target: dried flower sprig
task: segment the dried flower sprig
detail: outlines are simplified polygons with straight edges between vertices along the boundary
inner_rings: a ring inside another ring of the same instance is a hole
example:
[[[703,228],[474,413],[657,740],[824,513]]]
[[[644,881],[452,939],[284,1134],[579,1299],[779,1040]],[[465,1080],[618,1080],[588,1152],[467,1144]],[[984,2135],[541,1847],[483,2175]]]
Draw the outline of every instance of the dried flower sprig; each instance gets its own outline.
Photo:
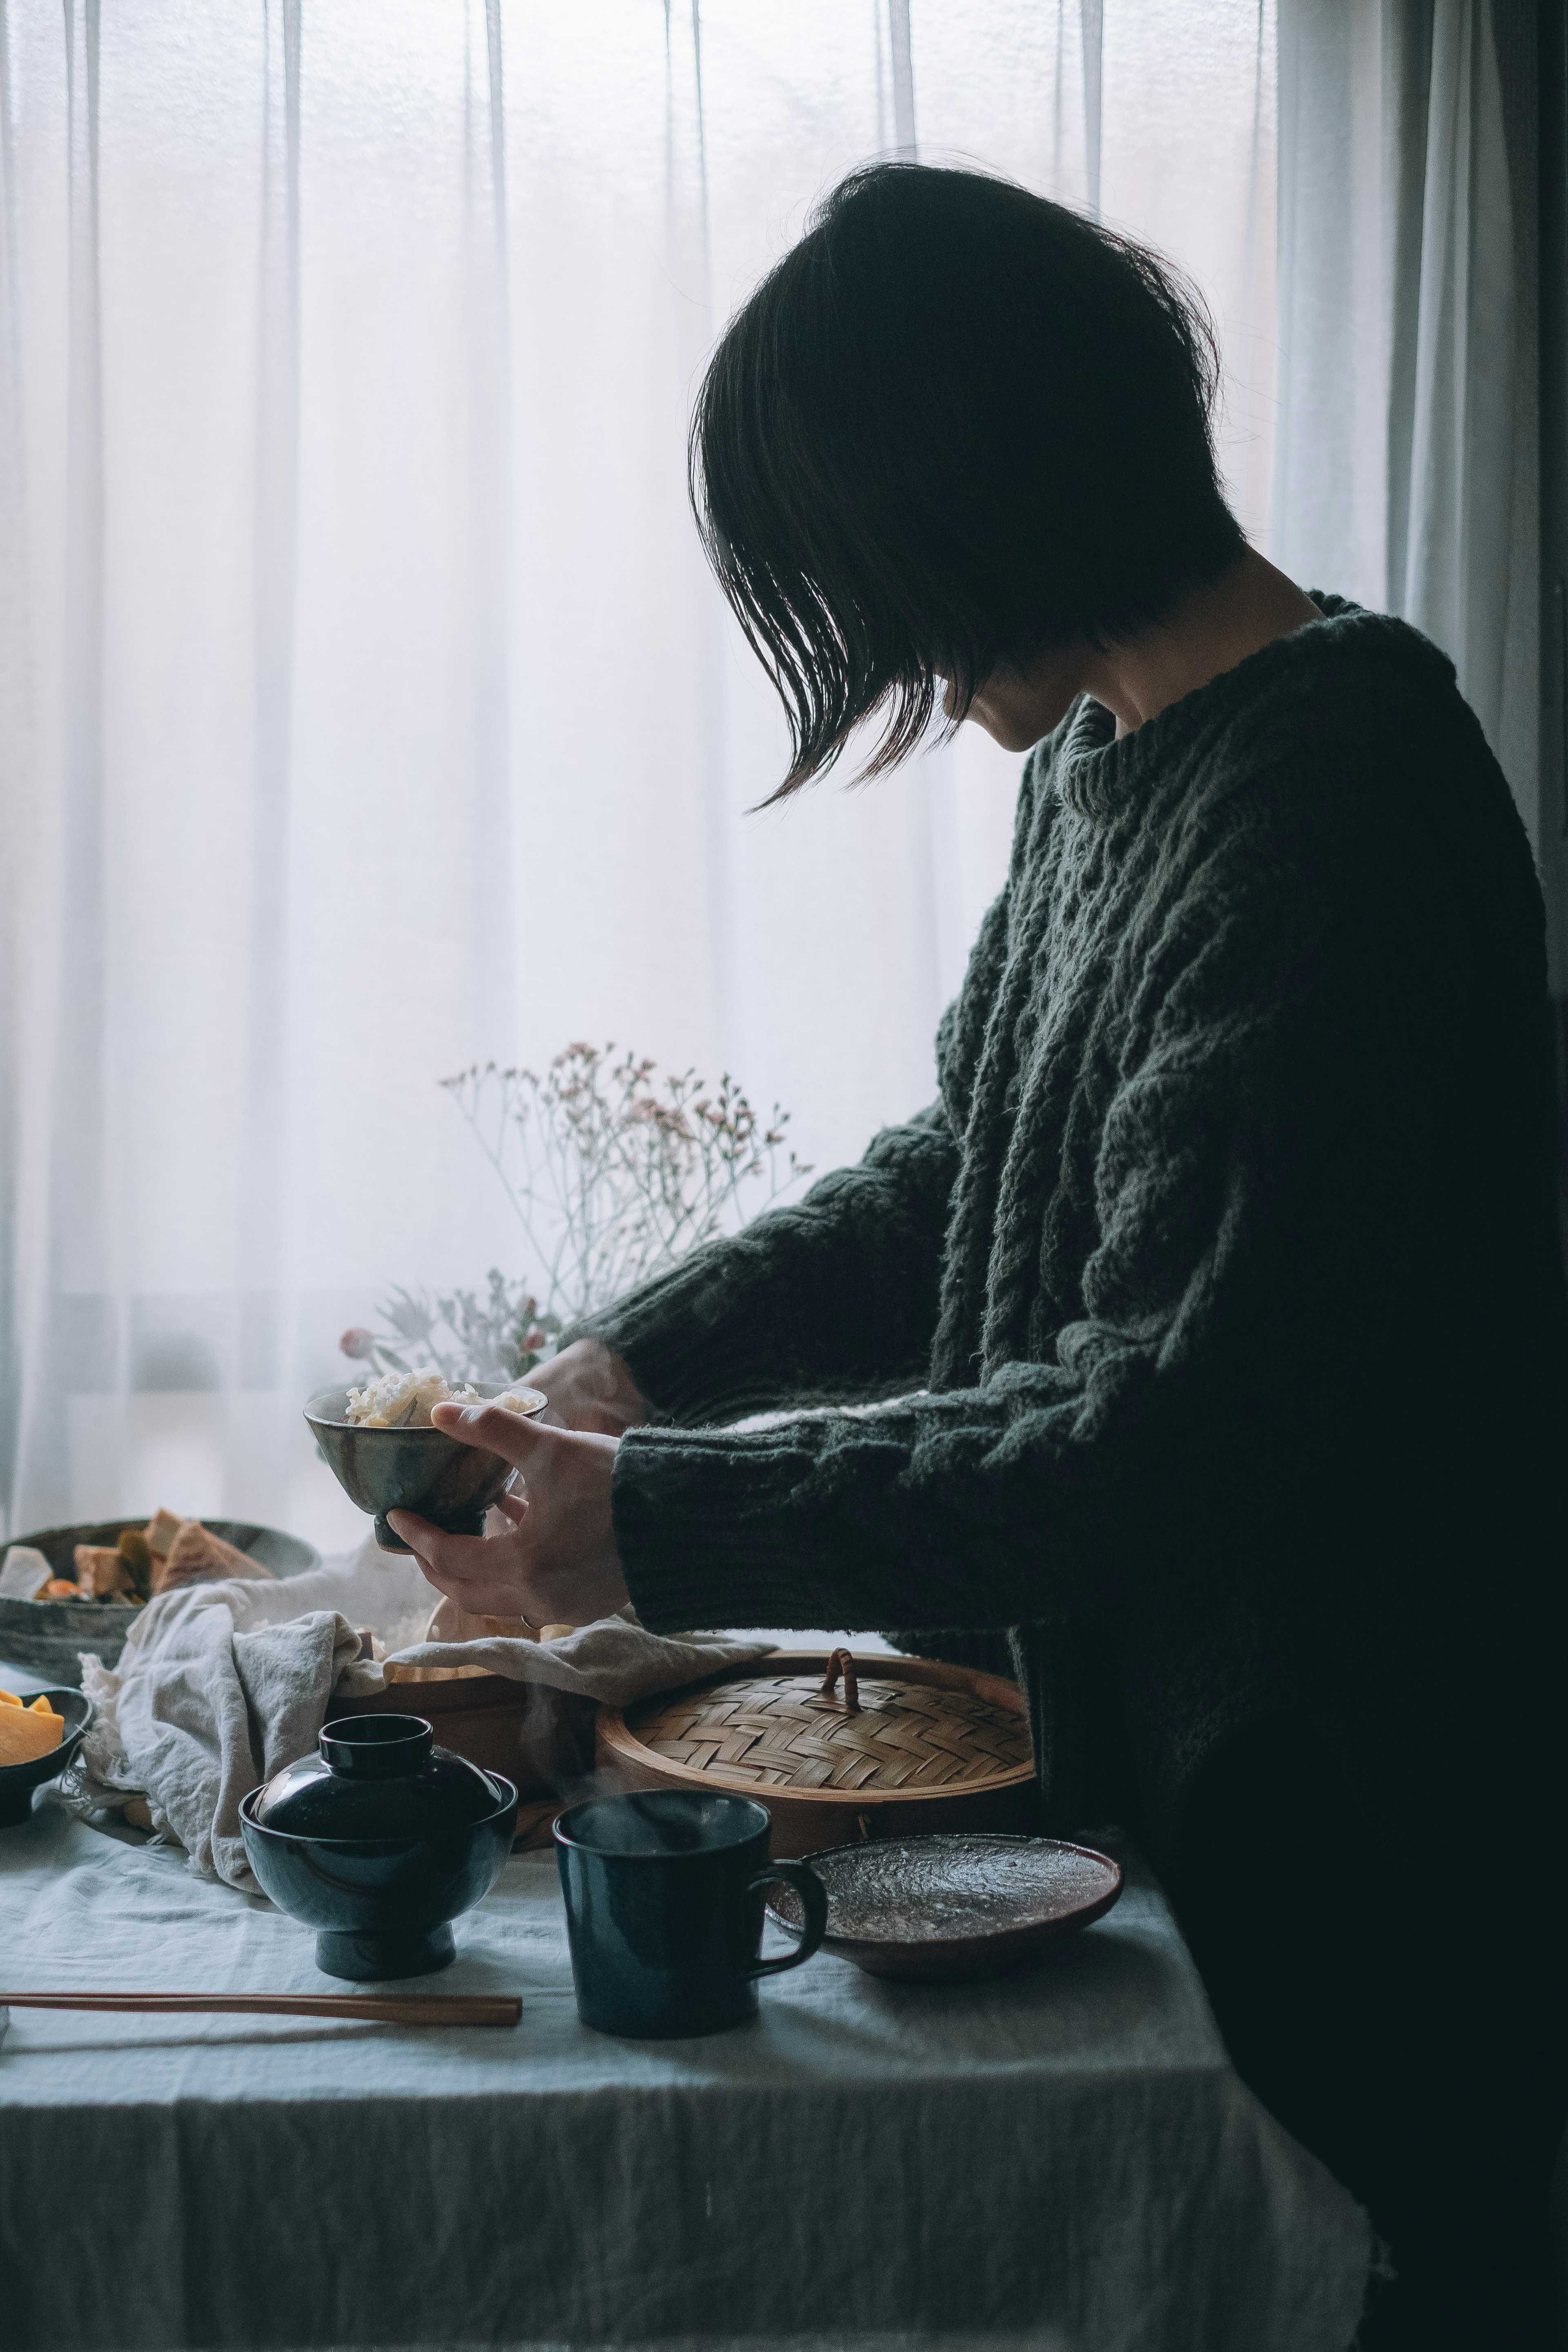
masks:
[[[579,1041],[563,1049],[542,1076],[526,1068],[476,1065],[443,1083],[478,1137],[519,1217],[551,1306],[568,1320],[604,1306],[676,1263],[687,1251],[722,1230],[735,1230],[811,1172],[787,1146],[788,1116],[776,1107],[765,1122],[728,1073],[713,1089],[693,1070],[660,1078],[651,1059]]]
[[[524,1281],[509,1281],[499,1269],[491,1268],[485,1297],[463,1290],[431,1301],[426,1294],[397,1287],[377,1310],[387,1330],[378,1332],[359,1325],[343,1332],[339,1349],[353,1360],[367,1362],[378,1372],[435,1367],[454,1388],[473,1381],[510,1381],[524,1374],[552,1350],[562,1327],[560,1317],[542,1309]]]
[[[442,1083],[472,1129],[517,1214],[547,1303],[492,1268],[484,1301],[465,1291],[434,1302],[400,1289],[381,1308],[386,1334],[357,1327],[342,1336],[342,1352],[383,1369],[407,1369],[408,1359],[434,1362],[450,1381],[512,1379],[532,1369],[567,1325],[668,1269],[690,1249],[721,1231],[736,1230],[812,1172],[787,1146],[788,1116],[776,1107],[764,1121],[729,1074],[712,1089],[692,1070],[659,1078],[653,1060],[579,1041],[563,1049],[542,1076],[526,1068],[477,1064]]]

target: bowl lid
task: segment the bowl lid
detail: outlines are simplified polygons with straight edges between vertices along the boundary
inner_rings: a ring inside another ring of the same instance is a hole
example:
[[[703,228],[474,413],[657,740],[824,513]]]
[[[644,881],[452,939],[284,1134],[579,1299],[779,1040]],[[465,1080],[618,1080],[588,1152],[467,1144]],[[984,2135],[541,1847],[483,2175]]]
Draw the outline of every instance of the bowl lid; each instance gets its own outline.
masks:
[[[634,1741],[659,1761],[721,1786],[754,1792],[770,1788],[826,1795],[963,1794],[1032,1774],[1032,1744],[1022,1696],[992,1678],[889,1657],[858,1670],[847,1651],[839,1650],[813,1670],[759,1671],[750,1665],[677,1695],[654,1697],[626,1710],[626,1726]]]
[[[496,1787],[479,1768],[434,1742],[433,1727],[426,1719],[411,1716],[376,1714],[336,1718],[322,1727],[316,1755],[300,1759],[274,1774],[257,1793],[251,1806],[252,1818],[264,1828],[300,1836],[339,1839],[368,1839],[419,1836],[463,1828],[496,1813],[500,1801]]]

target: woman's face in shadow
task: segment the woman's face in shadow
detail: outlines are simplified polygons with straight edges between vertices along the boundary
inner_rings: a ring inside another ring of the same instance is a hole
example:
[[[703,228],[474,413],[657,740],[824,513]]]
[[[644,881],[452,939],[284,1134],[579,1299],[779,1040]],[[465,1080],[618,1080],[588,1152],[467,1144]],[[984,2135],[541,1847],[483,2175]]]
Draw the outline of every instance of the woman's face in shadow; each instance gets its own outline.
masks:
[[[1085,684],[1085,674],[1092,659],[1090,648],[1080,646],[1051,649],[1040,654],[1026,671],[1000,666],[987,677],[972,700],[965,718],[980,725],[1005,751],[1024,753],[1058,725]],[[950,683],[944,688],[943,709],[950,719],[953,714],[953,691]]]

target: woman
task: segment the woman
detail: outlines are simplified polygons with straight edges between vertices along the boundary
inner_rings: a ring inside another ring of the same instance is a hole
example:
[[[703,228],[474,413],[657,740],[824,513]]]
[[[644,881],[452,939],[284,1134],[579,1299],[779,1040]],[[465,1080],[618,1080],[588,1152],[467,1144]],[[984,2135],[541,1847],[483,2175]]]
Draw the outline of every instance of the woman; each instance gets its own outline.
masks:
[[[1564,2113],[1559,1492],[1568,1336],[1552,1204],[1542,901],[1509,792],[1443,656],[1409,627],[1299,590],[1247,546],[1217,487],[1210,426],[1217,358],[1197,307],[1154,258],[1070,213],[983,175],[897,165],[849,179],[730,326],[708,373],[692,435],[693,489],[710,560],[789,712],[795,756],[783,793],[831,767],[858,721],[886,713],[874,773],[915,748],[936,707],[1027,752],[1010,873],[939,1037],[940,1101],[846,1170],[595,1318],[542,1372],[557,1428],[442,1409],[447,1426],[510,1454],[527,1475],[510,1535],[461,1540],[399,1517],[436,1582],[474,1612],[579,1622],[631,1601],[648,1626],[897,1626],[938,1654],[1005,1654],[1026,1689],[1051,1826],[1126,1822],[1165,1876],[1239,2070],[1369,2207],[1398,2275],[1369,2315],[1369,2344],[1526,2344],[1542,2189]],[[760,1408],[875,1400],[873,1412],[813,1410],[751,1432],[723,1425]]]

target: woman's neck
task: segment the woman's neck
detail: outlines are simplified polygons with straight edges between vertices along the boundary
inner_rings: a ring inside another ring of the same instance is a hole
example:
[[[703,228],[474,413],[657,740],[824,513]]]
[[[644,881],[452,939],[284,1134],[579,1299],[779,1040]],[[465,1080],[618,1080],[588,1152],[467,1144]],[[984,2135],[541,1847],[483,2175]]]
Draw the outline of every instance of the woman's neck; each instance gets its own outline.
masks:
[[[1089,656],[1082,678],[1082,687],[1116,715],[1118,738],[1131,732],[1163,709],[1230,669],[1264,646],[1321,617],[1317,606],[1288,577],[1250,549],[1221,579],[1189,593],[1168,618],[1129,641]]]
[[[1130,733],[1169,706],[1274,641],[1321,617],[1311,600],[1255,551],[1248,550],[1217,580],[1188,593],[1165,620],[1103,650],[1080,644],[1049,649],[1026,670],[999,669],[983,683],[966,714],[1009,751],[1024,751],[1057,726],[1076,698],[1085,690],[1115,714],[1118,736]]]

